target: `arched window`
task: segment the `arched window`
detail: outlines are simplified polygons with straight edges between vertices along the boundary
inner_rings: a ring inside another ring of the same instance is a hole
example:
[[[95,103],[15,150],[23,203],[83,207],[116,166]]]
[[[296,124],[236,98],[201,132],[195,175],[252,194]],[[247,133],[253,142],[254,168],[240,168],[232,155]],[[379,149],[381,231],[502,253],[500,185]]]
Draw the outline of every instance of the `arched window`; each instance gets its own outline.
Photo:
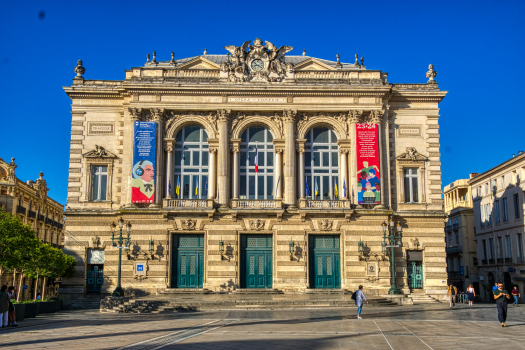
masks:
[[[29,210],[31,213],[32,209],[32,203],[33,205],[32,199],[29,204]]]
[[[177,133],[174,154],[174,178],[172,182],[174,198],[181,199],[206,199],[208,195],[207,191],[208,185],[208,165],[209,145],[207,141],[208,135],[203,127],[197,126],[186,126]]]
[[[239,199],[274,199],[274,153],[273,136],[267,128],[263,127],[250,127],[244,131],[241,137],[239,164]]]
[[[305,144],[305,177],[306,197],[309,199],[323,200],[334,199],[338,199],[343,190],[340,186],[339,181],[339,171],[338,167],[339,157],[338,151],[337,138],[333,130],[326,128],[318,127],[308,131],[306,135],[307,142]]]

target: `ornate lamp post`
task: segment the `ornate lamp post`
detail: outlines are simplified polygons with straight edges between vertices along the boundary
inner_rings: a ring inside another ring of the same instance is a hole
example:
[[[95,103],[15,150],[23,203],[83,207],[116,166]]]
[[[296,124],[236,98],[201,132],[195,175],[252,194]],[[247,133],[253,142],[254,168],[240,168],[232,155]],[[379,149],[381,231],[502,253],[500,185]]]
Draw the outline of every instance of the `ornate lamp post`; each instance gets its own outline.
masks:
[[[130,238],[130,231],[132,226],[129,222],[126,224],[127,236],[125,239],[122,234],[122,230],[124,225],[124,221],[121,217],[118,222],[120,233],[118,237],[115,237],[115,233],[114,231],[116,227],[115,223],[112,223],[110,226],[112,230],[112,246],[116,247],[119,251],[118,272],[118,277],[117,286],[113,292],[111,296],[124,296],[124,291],[121,286],[121,269],[122,253],[122,249],[128,249],[131,243]]]
[[[391,287],[388,292],[388,294],[400,294],[400,291],[396,284],[395,263],[395,255],[394,248],[401,246],[402,233],[402,229],[400,223],[398,222],[397,226],[394,226],[394,220],[390,218],[388,226],[387,223],[383,222],[382,227],[384,240],[382,245],[386,254],[386,248],[391,248],[391,270],[392,274]]]

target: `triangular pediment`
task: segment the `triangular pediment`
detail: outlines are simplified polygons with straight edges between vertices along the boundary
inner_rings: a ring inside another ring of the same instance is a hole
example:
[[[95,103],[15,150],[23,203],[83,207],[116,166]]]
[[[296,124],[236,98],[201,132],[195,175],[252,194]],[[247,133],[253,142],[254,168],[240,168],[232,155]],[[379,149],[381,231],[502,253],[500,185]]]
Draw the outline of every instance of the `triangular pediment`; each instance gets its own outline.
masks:
[[[297,71],[306,71],[313,70],[311,71],[328,70],[336,70],[336,69],[314,58],[310,59],[298,64],[294,67],[296,72]]]
[[[116,155],[111,152],[108,151],[103,147],[96,145],[95,149],[86,153],[83,154],[83,157],[88,158],[116,158]]]
[[[202,57],[197,57],[194,59],[181,65],[177,66],[178,69],[182,69],[186,70],[191,69],[197,69],[195,70],[202,69],[220,69],[220,66],[213,62],[201,56]]]
[[[417,150],[413,147],[406,147],[406,152],[402,154],[396,158],[397,160],[406,161],[419,162],[423,162],[428,160],[428,158],[417,152]]]

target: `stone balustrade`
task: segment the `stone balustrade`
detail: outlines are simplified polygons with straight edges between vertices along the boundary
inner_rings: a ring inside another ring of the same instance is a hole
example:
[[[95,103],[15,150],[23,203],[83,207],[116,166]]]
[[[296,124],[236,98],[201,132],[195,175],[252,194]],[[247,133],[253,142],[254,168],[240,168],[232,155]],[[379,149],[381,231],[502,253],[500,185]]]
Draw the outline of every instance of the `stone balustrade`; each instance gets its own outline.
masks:
[[[282,209],[282,200],[258,200],[232,199],[232,208],[239,209]]]

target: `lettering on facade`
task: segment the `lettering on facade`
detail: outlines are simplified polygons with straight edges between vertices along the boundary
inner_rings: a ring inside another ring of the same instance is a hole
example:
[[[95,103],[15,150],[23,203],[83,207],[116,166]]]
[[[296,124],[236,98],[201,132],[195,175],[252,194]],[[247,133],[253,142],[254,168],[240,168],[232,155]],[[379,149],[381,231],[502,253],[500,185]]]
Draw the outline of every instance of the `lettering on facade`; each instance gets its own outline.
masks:
[[[288,99],[285,97],[276,97],[278,98],[270,97],[228,97],[228,102],[239,103],[287,103]]]
[[[398,127],[397,132],[397,137],[420,137],[421,135],[421,127],[419,126],[405,126],[403,125]]]
[[[88,130],[88,134],[92,135],[101,134],[114,134],[114,124],[112,123],[89,123]]]

